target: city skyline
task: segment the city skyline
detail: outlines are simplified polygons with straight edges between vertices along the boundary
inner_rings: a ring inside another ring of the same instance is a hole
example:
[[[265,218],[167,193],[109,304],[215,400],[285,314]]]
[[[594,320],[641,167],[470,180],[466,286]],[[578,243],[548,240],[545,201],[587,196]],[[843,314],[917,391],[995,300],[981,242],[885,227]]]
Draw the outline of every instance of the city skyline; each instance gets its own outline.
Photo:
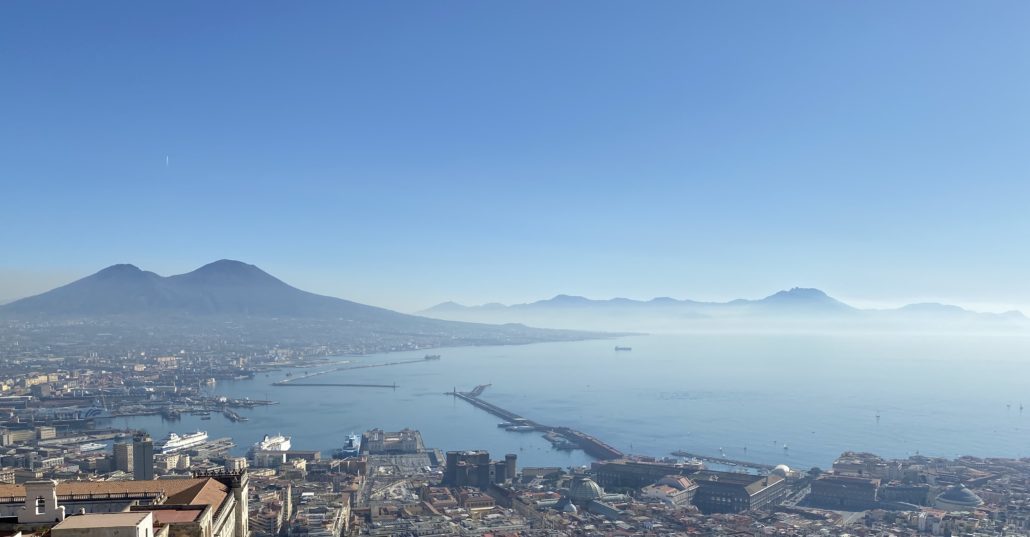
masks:
[[[873,308],[936,300],[984,311],[1030,310],[1030,291],[1022,284],[1030,259],[1018,246],[1030,230],[1027,143],[1030,40],[1022,25],[1030,7],[1021,3],[712,4],[655,3],[644,7],[617,3],[490,5],[469,2],[452,5],[308,5],[289,10],[244,3],[68,6],[56,12],[31,3],[0,6],[0,66],[9,77],[0,94],[11,106],[0,129],[0,237],[6,248],[0,264],[0,300],[26,297],[123,261],[168,275],[220,258],[244,259],[310,291],[404,311],[417,311],[442,301],[521,303],[565,293],[599,298],[668,296],[706,300],[753,297],[796,286],[819,288],[848,302]]]

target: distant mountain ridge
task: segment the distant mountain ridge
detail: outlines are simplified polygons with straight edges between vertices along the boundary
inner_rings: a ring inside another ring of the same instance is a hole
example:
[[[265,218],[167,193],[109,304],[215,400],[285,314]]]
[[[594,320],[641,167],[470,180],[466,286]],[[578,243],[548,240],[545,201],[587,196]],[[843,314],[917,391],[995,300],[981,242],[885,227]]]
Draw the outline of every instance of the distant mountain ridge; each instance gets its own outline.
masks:
[[[129,264],[112,265],[96,273],[44,293],[0,305],[0,320],[10,329],[36,326],[27,337],[95,348],[122,349],[136,345],[161,345],[172,349],[188,344],[207,349],[249,349],[255,352],[280,345],[346,353],[363,353],[450,346],[516,344],[611,337],[599,332],[535,328],[515,323],[489,324],[427,318],[299,290],[253,265],[224,259],[183,274],[164,277]]]
[[[664,297],[641,300],[618,298],[599,300],[570,295],[561,295],[534,302],[506,306],[494,303],[480,306],[465,306],[452,302],[445,302],[424,310],[420,314],[440,318],[499,322],[503,320],[535,321],[540,325],[554,324],[547,322],[560,316],[623,321],[637,319],[663,319],[669,321],[736,319],[878,320],[889,321],[926,321],[939,320],[958,321],[1025,321],[1026,317],[1017,310],[998,314],[974,312],[957,306],[931,303],[913,304],[894,309],[859,309],[834,298],[819,289],[795,287],[758,299],[737,299],[724,302],[710,302]]]
[[[687,306],[710,307],[752,305],[791,308],[827,308],[840,311],[857,310],[857,309],[829,296],[819,289],[795,287],[789,290],[783,290],[759,300],[737,299],[726,302],[709,302],[686,299],[676,299],[668,297],[658,297],[647,300],[638,300],[618,297],[610,299],[591,299],[581,296],[559,294],[554,297],[533,302],[506,306],[502,304],[492,303],[479,306],[465,306],[452,301],[442,303],[422,311],[422,313],[445,311],[461,311],[483,309],[520,309],[525,310],[551,308],[588,307],[644,307]]]

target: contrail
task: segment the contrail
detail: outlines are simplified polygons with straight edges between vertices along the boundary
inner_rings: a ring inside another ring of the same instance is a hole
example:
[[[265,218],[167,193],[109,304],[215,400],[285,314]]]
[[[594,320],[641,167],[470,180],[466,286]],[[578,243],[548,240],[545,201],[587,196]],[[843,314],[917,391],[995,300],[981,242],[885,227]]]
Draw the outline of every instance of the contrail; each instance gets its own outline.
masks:
[[[166,167],[168,167],[170,162],[170,158],[167,154],[166,156]]]

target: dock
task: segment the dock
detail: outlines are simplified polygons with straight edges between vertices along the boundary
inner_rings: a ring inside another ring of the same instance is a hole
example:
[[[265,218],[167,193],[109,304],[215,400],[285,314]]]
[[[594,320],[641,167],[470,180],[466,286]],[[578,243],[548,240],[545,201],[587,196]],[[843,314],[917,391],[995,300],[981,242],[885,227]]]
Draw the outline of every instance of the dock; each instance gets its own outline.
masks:
[[[334,372],[392,366],[419,363],[427,363],[425,358],[420,359],[397,361],[381,363],[356,365],[348,365],[332,368],[278,381],[271,384],[274,386],[287,386],[292,384],[297,385],[302,384],[297,381],[303,381],[310,378]],[[305,384],[309,386],[323,385],[330,386],[338,386],[344,384],[330,384]]]
[[[447,394],[467,402],[485,411],[509,422],[532,427],[537,430],[546,433],[546,437],[556,445],[553,439],[557,437],[563,438],[570,444],[577,446],[589,455],[601,460],[616,459],[625,457],[624,453],[600,440],[595,437],[568,427],[550,426],[539,423],[481,399],[480,396],[490,384],[478,386],[470,392],[460,392],[455,389]]]
[[[289,383],[276,384],[277,386],[284,387],[296,386],[297,387],[326,386],[335,387],[351,387],[374,388],[386,388],[395,389],[399,386],[396,383],[392,384],[376,384],[354,383],[306,383],[293,382]]]
[[[678,457],[691,458],[711,463],[731,466],[735,466],[770,471],[776,467],[771,465],[740,460],[705,455],[687,452],[682,450],[671,452],[671,454]]]

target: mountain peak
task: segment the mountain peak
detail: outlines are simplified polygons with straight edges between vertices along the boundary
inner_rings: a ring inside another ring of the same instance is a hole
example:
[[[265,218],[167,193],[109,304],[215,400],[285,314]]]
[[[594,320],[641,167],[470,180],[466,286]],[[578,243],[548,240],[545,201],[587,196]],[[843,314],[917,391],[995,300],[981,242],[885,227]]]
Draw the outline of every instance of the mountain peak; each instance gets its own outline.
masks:
[[[192,272],[211,272],[215,271],[222,272],[240,271],[239,272],[263,271],[254,265],[245,263],[237,260],[222,259],[203,265]]]
[[[254,265],[235,260],[223,259],[205,265],[185,274],[173,277],[186,281],[200,283],[218,283],[222,284],[229,283],[281,283],[281,281]]]
[[[448,312],[461,311],[469,308],[454,301],[445,301],[424,310],[420,313]]]
[[[856,310],[850,306],[831,297],[821,290],[814,288],[795,287],[788,290],[784,290],[757,301],[752,302],[753,305],[764,309],[773,308],[778,308],[796,313],[813,313],[829,311],[852,312]]]
[[[775,298],[801,300],[832,300],[826,293],[821,290],[814,288],[809,288],[795,287],[788,290],[782,290],[767,298],[768,299]]]
[[[102,277],[107,277],[142,273],[143,271],[138,267],[132,264],[116,264],[105,268],[95,273],[95,276]]]

